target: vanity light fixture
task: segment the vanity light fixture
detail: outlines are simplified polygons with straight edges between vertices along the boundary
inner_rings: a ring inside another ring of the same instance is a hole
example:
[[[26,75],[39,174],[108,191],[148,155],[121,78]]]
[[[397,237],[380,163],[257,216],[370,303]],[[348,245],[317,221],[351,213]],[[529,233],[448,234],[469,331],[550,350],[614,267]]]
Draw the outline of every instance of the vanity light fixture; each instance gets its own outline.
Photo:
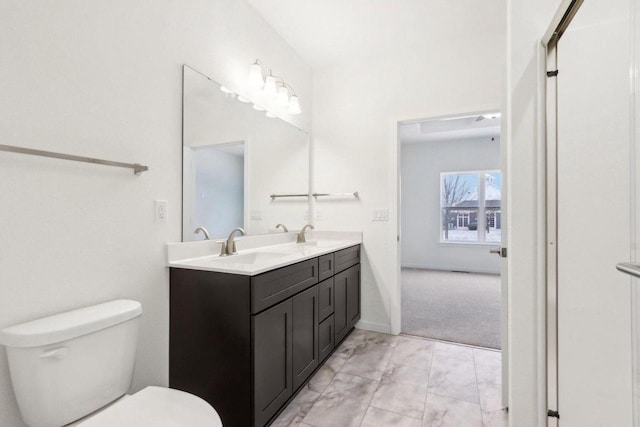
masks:
[[[258,59],[256,59],[255,63],[251,65],[250,72],[249,80],[249,84],[253,87],[258,89],[262,89],[265,84],[263,72],[262,67]]]
[[[262,107],[256,104],[253,104],[253,109],[257,110],[258,111],[265,111],[265,108]]]
[[[284,84],[282,84],[278,89],[277,96],[275,101],[276,105],[284,107],[288,107],[289,103],[289,96],[288,91]]]
[[[243,97],[239,95],[237,96],[237,100],[244,103],[247,103],[252,102],[250,100]]]
[[[294,94],[290,97],[289,102],[289,107],[287,112],[290,114],[295,115],[300,114],[301,110],[298,97]]]
[[[272,98],[277,96],[278,92],[277,86],[276,83],[276,77],[274,77],[271,73],[266,77],[263,91],[267,96]]]
[[[265,115],[266,117],[271,118],[276,118],[277,116],[273,113],[269,111],[267,111]]]
[[[234,92],[224,86],[220,86],[220,90],[225,93],[228,94],[234,94]]]
[[[249,85],[255,88],[262,90],[266,97],[274,101],[275,105],[287,109],[286,112],[292,115],[296,115],[301,113],[300,103],[295,91],[282,77],[274,76],[269,69],[269,74],[265,76],[262,65],[258,59],[250,66]],[[258,108],[254,105],[255,109],[262,110]]]

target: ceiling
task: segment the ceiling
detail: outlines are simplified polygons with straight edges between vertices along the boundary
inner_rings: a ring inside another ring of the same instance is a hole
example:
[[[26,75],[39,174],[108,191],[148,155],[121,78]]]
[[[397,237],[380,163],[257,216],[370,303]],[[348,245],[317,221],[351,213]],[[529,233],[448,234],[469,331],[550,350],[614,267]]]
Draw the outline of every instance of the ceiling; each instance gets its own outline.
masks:
[[[405,0],[247,0],[250,5],[263,17],[300,56],[311,67],[322,67],[342,62],[348,59],[361,58],[383,54],[399,47],[419,47],[454,37],[471,37],[491,33],[504,33],[506,2],[502,0]]]
[[[419,122],[404,124],[400,126],[400,140],[402,144],[431,142],[457,141],[466,139],[493,138],[499,140],[501,125],[501,118],[495,114],[488,114],[486,115],[477,115],[444,119],[431,120]]]

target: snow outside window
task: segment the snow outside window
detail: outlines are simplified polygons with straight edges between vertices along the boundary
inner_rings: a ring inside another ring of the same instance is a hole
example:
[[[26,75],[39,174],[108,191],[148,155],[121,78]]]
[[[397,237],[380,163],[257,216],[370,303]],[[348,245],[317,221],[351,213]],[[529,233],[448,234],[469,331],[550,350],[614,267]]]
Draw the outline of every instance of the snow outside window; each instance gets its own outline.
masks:
[[[441,232],[440,241],[456,243],[501,243],[501,173],[497,171],[473,171],[471,172],[441,172],[441,186],[440,190],[441,200]]]

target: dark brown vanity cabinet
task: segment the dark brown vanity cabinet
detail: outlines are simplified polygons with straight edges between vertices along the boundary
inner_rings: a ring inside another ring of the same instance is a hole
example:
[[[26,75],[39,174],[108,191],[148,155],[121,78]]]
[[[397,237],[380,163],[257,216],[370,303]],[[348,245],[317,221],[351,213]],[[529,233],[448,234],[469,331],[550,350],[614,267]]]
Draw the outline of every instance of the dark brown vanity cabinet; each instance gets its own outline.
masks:
[[[256,425],[264,425],[291,396],[294,390],[292,373],[293,361],[293,301],[289,299],[253,317],[254,345],[254,396]]]
[[[335,274],[334,267],[334,254],[333,253],[324,255],[318,258],[319,266],[319,280],[322,281],[333,276]]]
[[[335,297],[334,302],[335,306],[334,311],[335,337],[335,342],[340,342],[347,334],[357,322],[360,318],[360,265],[357,264],[334,276]]]
[[[292,339],[293,355],[293,383],[294,389],[299,388],[316,368],[319,364],[318,331],[318,285],[313,287],[297,295],[292,298],[293,312],[293,335]]]
[[[190,392],[203,398],[216,408],[225,427],[263,427],[270,423],[345,337],[360,317],[360,286],[359,245],[254,276],[249,276],[175,268],[171,268],[170,303],[170,387]],[[343,271],[335,275],[338,254],[343,261]]]

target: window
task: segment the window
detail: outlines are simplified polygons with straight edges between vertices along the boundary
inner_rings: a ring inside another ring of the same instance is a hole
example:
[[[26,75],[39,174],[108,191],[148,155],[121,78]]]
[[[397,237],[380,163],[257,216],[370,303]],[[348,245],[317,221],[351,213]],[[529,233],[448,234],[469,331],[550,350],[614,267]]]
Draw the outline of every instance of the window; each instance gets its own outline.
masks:
[[[497,171],[476,171],[472,172],[449,172],[441,173],[441,186],[440,190],[441,200],[441,242],[470,243],[500,243],[501,239],[501,173]]]
[[[464,227],[468,227],[469,219],[470,215],[469,212],[462,212],[457,214],[457,225],[459,228]]]

